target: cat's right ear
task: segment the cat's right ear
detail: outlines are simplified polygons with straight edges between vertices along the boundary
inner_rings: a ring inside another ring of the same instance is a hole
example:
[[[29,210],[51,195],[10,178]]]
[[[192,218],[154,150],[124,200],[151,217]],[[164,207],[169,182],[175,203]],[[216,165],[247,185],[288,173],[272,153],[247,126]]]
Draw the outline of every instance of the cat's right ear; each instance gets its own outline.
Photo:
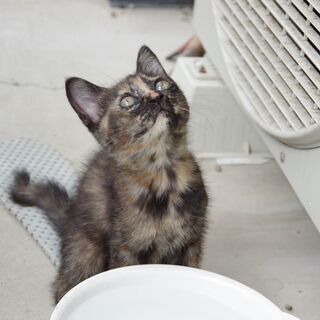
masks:
[[[103,91],[103,88],[97,86],[85,80],[78,78],[73,77],[68,79],[67,79],[65,84],[67,97],[71,105],[76,112],[83,123],[87,126],[90,131],[94,131],[97,125],[100,121],[103,114],[103,111],[99,103],[99,99]]]
[[[142,46],[139,50],[137,60],[137,66],[136,71],[137,73],[141,73],[147,76],[158,77],[167,77],[166,71],[164,69],[156,55],[151,51],[149,47],[145,46]]]

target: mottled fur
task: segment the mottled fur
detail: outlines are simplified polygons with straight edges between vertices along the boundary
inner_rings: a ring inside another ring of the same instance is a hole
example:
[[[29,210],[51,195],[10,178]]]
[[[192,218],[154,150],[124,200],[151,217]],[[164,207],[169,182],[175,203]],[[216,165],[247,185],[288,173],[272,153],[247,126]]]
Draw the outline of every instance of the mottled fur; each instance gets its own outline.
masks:
[[[187,148],[187,124],[189,116],[189,107],[184,96],[178,87],[166,73],[156,57],[146,46],[139,50],[136,74],[129,76],[112,88],[104,89],[79,78],[72,78],[66,81],[67,96],[73,108],[101,145],[101,150],[93,157],[80,181],[76,196],[70,200],[64,190],[55,183],[41,184],[31,184],[27,172],[18,173],[11,191],[13,200],[23,205],[36,205],[45,210],[59,232],[62,240],[61,253],[61,264],[55,285],[56,302],[71,288],[81,281],[97,273],[114,268],[131,265],[153,263],[176,264],[194,267],[199,267],[206,221],[207,197],[199,166]],[[136,104],[130,108],[120,107],[120,100],[128,94],[136,99]],[[155,83],[161,79],[171,84],[169,89],[162,92],[155,90]]]

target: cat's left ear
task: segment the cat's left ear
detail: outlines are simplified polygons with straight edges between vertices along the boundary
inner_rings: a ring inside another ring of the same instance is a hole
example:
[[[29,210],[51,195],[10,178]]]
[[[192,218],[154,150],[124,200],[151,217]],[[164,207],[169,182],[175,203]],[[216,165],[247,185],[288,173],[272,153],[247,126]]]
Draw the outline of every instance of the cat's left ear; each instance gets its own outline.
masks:
[[[67,79],[66,84],[66,93],[69,101],[71,105],[76,112],[83,123],[87,126],[90,131],[94,131],[97,125],[100,121],[103,114],[103,110],[99,103],[100,98],[103,91],[103,88],[95,85],[83,79],[74,77]]]
[[[155,77],[158,76],[163,77],[167,76],[166,72],[160,62],[156,55],[146,46],[142,46],[139,51],[138,53],[137,62],[137,68],[136,72],[139,73],[149,76]]]

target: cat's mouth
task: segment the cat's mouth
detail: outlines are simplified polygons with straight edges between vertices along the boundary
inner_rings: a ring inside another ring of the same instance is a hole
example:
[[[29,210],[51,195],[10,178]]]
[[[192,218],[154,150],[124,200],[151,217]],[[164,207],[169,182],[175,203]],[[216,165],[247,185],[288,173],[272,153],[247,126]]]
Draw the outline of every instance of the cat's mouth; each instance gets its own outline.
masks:
[[[166,103],[167,104],[159,104],[157,109],[156,107],[157,116],[162,115],[163,115],[169,118],[173,116],[174,114],[174,112],[172,106],[170,104]]]
[[[161,122],[162,124],[163,129],[167,128],[174,126],[177,122],[176,120],[177,116],[174,111],[173,107],[169,104],[162,103],[160,104],[153,104],[148,106],[144,118],[148,123],[149,121],[150,128],[153,127]]]
[[[174,118],[175,115],[174,114],[173,110],[166,108],[161,107],[154,113],[153,118],[154,125],[157,121],[157,120],[164,119],[166,119],[169,125],[171,125],[170,124]]]
[[[158,114],[159,115],[157,116],[162,115],[166,117],[170,117],[170,111],[166,109],[161,108]]]
[[[175,129],[178,125],[179,120],[179,116],[171,109],[167,108],[160,108],[156,115],[154,119],[154,125],[159,122],[164,123],[166,123],[165,127],[168,129]],[[162,121],[160,120],[164,120],[164,122]]]

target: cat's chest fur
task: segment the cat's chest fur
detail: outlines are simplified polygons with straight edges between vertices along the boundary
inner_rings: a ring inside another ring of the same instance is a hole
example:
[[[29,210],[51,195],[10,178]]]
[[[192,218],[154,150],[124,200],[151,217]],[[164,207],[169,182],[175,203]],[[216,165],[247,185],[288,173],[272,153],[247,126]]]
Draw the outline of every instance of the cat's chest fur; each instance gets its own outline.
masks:
[[[126,192],[126,196],[129,200],[127,209],[124,213],[125,219],[124,218],[126,232],[129,237],[128,242],[133,246],[142,250],[146,249],[152,245],[157,247],[164,251],[172,250],[181,246],[183,242],[189,238],[192,232],[192,226],[190,223],[190,214],[187,207],[183,205],[185,192],[188,192],[192,185],[198,178],[195,174],[194,169],[194,162],[190,160],[179,163],[174,166],[162,168],[158,170],[146,171],[145,173],[128,178]]]
[[[188,238],[192,228],[186,223],[185,217],[182,217],[175,209],[169,208],[166,214],[159,218],[150,215],[149,212],[137,211],[131,217],[132,224],[128,225],[129,232],[129,236],[128,240],[131,245],[139,250],[146,250],[152,245],[157,247],[164,251],[171,250],[180,247],[183,242]]]

